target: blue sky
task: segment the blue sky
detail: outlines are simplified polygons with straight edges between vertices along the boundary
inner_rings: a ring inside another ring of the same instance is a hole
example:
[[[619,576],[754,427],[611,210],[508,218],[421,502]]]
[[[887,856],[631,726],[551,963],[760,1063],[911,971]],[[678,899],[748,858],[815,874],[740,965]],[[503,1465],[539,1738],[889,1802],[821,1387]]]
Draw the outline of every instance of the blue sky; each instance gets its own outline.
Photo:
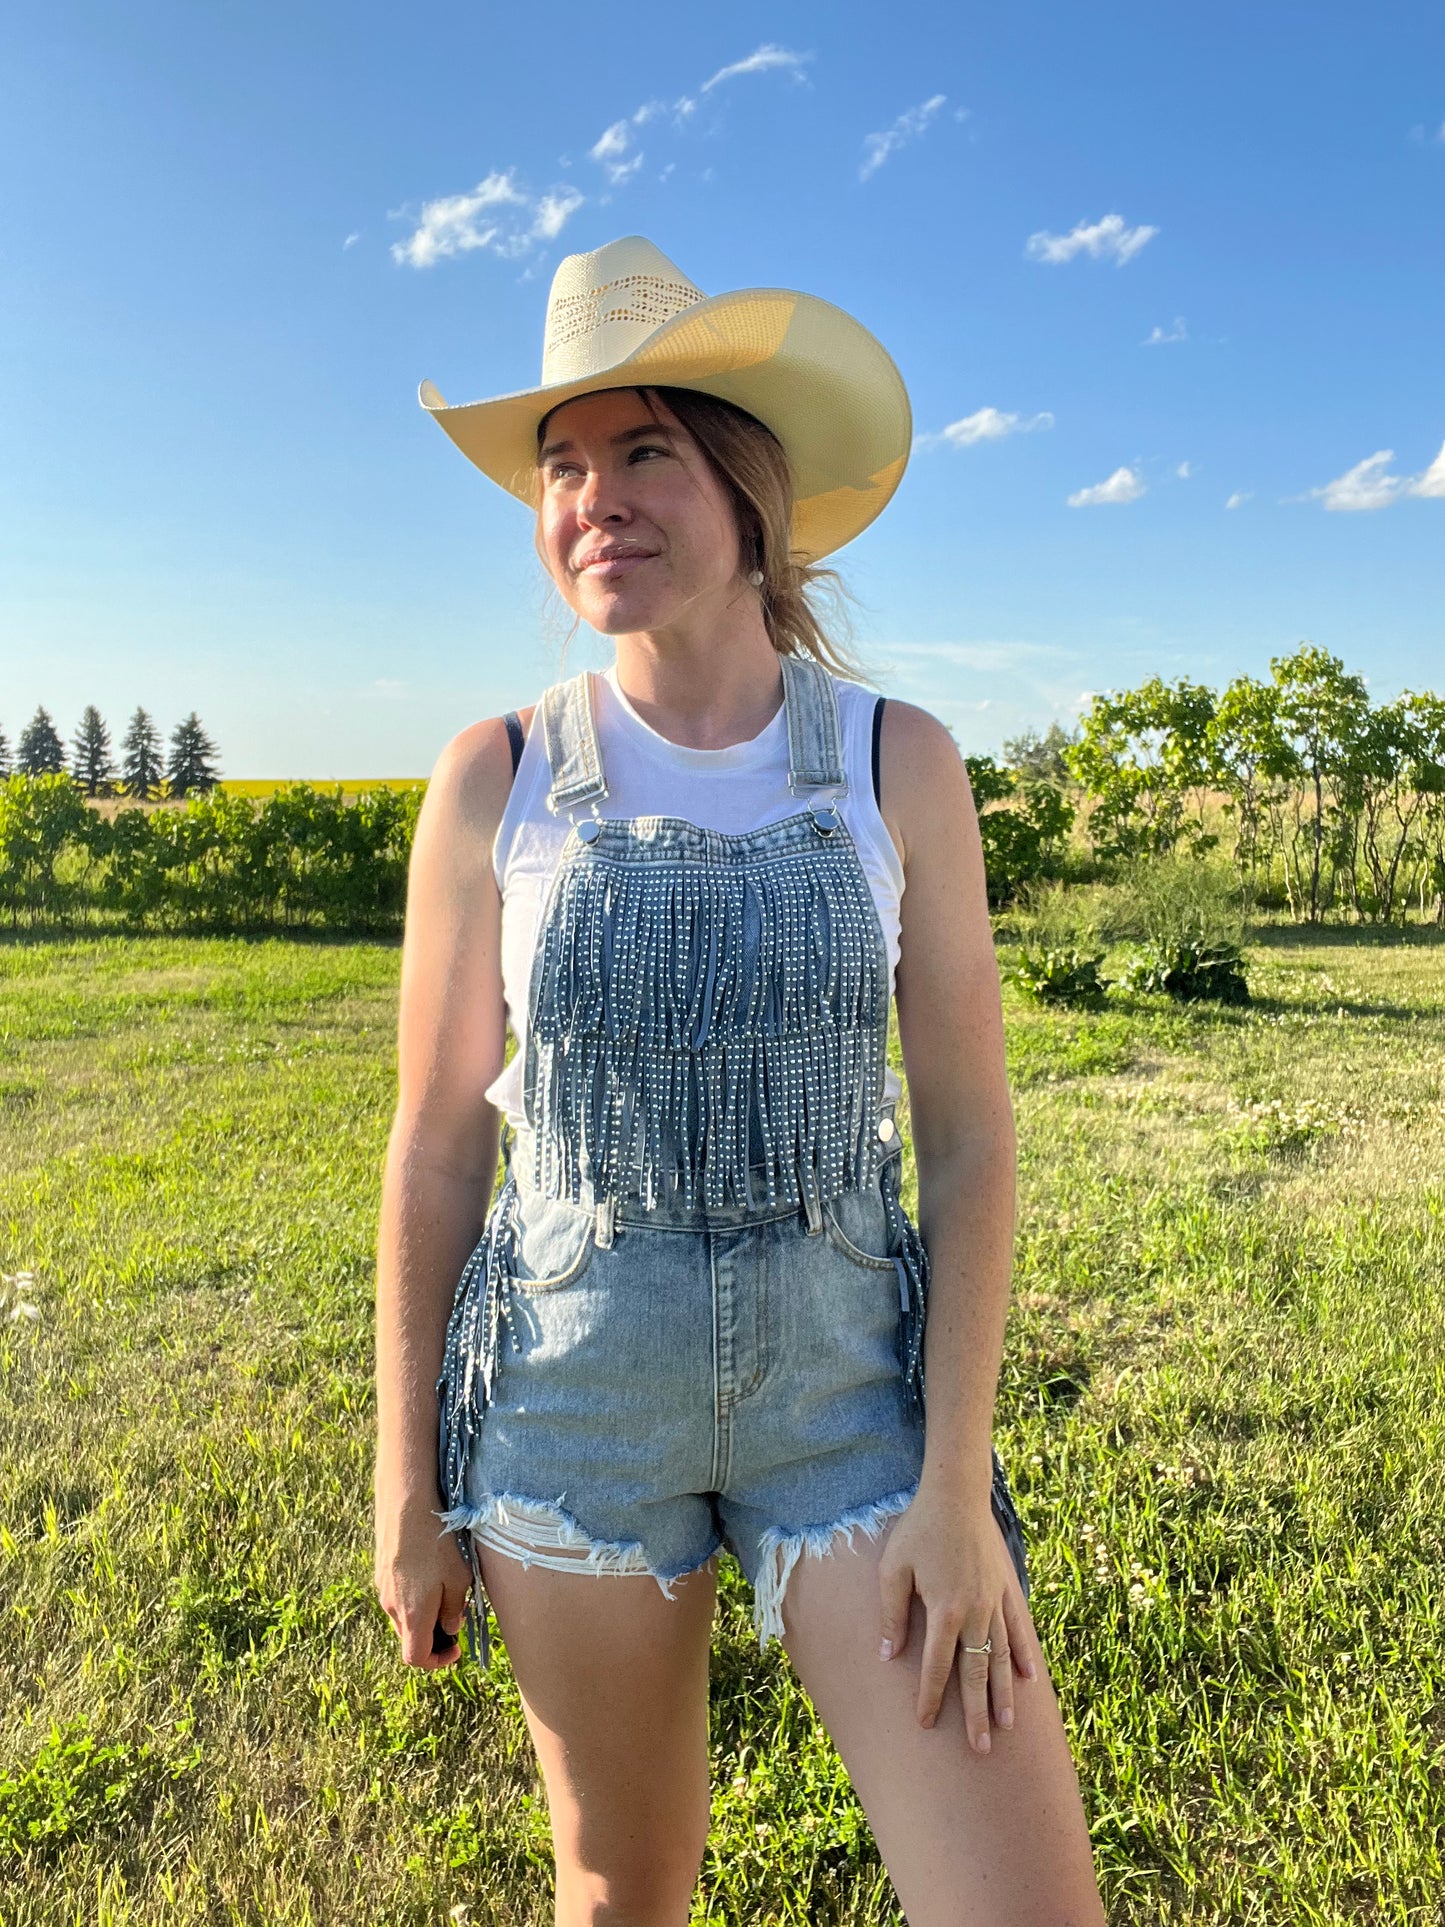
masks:
[[[1154,672],[1220,683],[1307,638],[1340,654],[1381,694],[1445,683],[1445,11],[1427,4],[1009,5],[632,5],[621,15],[578,6],[66,4],[21,0],[0,26],[8,105],[0,131],[0,721],[11,741],[40,702],[67,738],[92,700],[119,733],[137,702],[168,728],[196,708],[233,776],[417,776],[468,721],[531,700],[557,673],[566,623],[539,575],[526,513],[470,467],[416,403],[423,376],[455,402],[524,387],[536,378],[547,287],[562,255],[641,232],[708,293],[753,285],[799,286],[853,311],[884,340],[909,383],[920,441],[894,504],[837,559],[858,599],[857,641],[885,690],[933,708],[976,751]],[[580,640],[565,667],[607,660],[604,644]]]

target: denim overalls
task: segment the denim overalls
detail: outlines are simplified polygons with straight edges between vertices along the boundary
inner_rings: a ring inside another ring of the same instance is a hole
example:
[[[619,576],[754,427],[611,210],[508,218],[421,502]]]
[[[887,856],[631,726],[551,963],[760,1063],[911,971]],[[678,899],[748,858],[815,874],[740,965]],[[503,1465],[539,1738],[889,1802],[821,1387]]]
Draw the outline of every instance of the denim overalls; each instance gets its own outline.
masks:
[[[918,1231],[898,1200],[903,1148],[884,1082],[889,1011],[888,944],[842,808],[848,796],[835,690],[828,670],[810,658],[781,655],[795,814],[748,834],[719,833],[667,815],[608,820],[597,807],[608,796],[586,672],[546,689],[539,708],[551,778],[547,807],[572,822],[543,909],[529,987],[522,1129],[505,1145],[506,1177],[457,1286],[439,1383],[442,1516],[472,1565],[472,1652],[489,1656],[477,1540],[531,1565],[653,1576],[664,1590],[728,1544],[752,1581],[760,1640],[783,1635],[782,1596],[794,1564],[860,1529],[872,1537],[913,1498],[923,1457],[923,1338],[930,1264]],[[991,1503],[1027,1595],[1023,1535],[995,1452]]]

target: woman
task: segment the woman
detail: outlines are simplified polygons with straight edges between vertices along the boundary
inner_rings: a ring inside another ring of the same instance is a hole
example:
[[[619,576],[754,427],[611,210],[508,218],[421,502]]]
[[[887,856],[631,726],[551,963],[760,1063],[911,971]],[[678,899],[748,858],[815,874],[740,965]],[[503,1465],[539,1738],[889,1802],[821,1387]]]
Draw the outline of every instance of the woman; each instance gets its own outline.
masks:
[[[990,1436],[1011,1258],[1014,1146],[980,844],[964,767],[948,732],[926,711],[891,701],[882,716],[824,636],[806,597],[816,562],[871,522],[895,490],[911,443],[908,401],[890,358],[856,321],[813,297],[763,289],[705,299],[658,250],[635,238],[563,262],[553,283],[540,388],[458,409],[424,385],[421,398],[474,463],[536,508],[538,553],[574,614],[617,642],[614,666],[550,686],[535,710],[466,728],[441,755],[416,829],[402,973],[399,1100],[385,1171],[378,1286],[377,1590],[412,1666],[453,1664],[468,1597],[485,1659],[486,1589],[517,1680],[549,1795],[559,1922],[684,1923],[708,1831],[707,1683],[717,1555],[729,1546],[753,1584],[759,1636],[779,1638],[840,1750],[911,1926],[1101,1921],[1077,1779],[1027,1606],[1023,1541]],[[884,1050],[894,987],[919,1178],[917,1226],[899,1205],[898,1082]],[[506,1115],[507,1178],[483,1225]],[[504,1069],[506,1022],[520,1042]]]

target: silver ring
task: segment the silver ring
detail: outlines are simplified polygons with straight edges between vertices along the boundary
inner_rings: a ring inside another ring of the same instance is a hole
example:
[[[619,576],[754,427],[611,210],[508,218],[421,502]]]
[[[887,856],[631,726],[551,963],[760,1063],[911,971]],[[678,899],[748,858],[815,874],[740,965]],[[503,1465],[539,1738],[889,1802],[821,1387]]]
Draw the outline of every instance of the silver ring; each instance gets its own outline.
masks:
[[[962,1651],[969,1653],[983,1654],[987,1655],[992,1653],[992,1640],[990,1636],[981,1647],[963,1645]]]

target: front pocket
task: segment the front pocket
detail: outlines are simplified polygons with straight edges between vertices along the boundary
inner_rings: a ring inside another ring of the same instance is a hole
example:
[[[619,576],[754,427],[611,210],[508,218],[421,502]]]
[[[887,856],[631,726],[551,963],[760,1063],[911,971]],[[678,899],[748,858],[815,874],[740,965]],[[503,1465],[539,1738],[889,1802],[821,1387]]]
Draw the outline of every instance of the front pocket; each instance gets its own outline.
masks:
[[[823,1204],[825,1234],[831,1244],[853,1262],[869,1270],[891,1272],[895,1269],[887,1209],[876,1181],[874,1186],[863,1192],[848,1192]]]
[[[517,1291],[528,1294],[552,1291],[577,1282],[586,1270],[595,1247],[595,1211],[567,1199],[553,1199],[531,1192],[519,1195],[512,1246],[511,1286]]]

